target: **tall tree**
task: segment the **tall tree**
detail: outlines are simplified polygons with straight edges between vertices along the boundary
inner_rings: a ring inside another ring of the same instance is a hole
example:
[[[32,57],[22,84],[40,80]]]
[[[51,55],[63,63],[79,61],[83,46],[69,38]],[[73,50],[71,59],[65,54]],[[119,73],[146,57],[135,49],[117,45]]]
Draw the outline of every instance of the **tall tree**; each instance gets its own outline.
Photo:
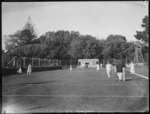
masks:
[[[136,31],[136,35],[133,36],[136,38],[136,39],[141,41],[145,43],[149,43],[149,17],[146,15],[143,19],[142,21],[143,23],[142,22],[141,27],[145,30],[141,31]]]
[[[24,45],[32,44],[32,43],[37,37],[37,33],[35,27],[34,29],[34,24],[32,22],[30,17],[29,16],[28,20],[24,26],[21,30],[19,30],[13,34],[9,35],[9,39],[7,41],[6,43],[5,41],[6,49],[11,49],[8,47],[12,47],[14,44],[16,47]]]
[[[127,42],[126,38],[124,36],[120,35],[109,35],[106,40],[105,45],[105,49],[103,50],[103,54],[105,58],[114,58],[119,59],[123,57],[124,58],[122,51],[125,49],[125,45]]]

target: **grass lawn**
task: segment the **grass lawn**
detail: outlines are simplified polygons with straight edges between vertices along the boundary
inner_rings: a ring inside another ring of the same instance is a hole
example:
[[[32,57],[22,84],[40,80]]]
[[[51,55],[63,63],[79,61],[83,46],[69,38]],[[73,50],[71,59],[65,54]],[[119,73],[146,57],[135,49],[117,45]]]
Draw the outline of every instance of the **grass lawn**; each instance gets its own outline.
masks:
[[[143,75],[149,77],[149,70],[148,66],[142,66],[138,67],[135,67],[135,72],[138,74]]]
[[[73,69],[71,72],[68,68],[64,70],[46,71],[40,72],[34,72],[30,77],[25,74],[21,74],[3,77],[2,78],[2,105],[7,113],[8,109],[5,109],[9,107],[15,111],[19,113],[23,113],[50,112],[76,112],[78,111],[85,112],[141,112],[149,110],[149,86],[148,80],[141,78],[137,76],[127,75],[125,82],[119,81],[117,76],[114,75],[108,78],[106,73],[106,69],[101,69],[98,71],[95,69]]]

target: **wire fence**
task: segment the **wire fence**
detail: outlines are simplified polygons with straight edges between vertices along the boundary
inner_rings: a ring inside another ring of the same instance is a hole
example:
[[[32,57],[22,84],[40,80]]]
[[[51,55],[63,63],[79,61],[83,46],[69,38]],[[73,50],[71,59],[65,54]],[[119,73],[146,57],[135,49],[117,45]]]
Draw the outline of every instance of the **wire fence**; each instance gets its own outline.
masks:
[[[8,66],[6,67],[16,67],[20,66],[26,68],[30,63],[32,66],[33,67],[44,67],[57,66],[61,66],[61,61],[59,60],[52,60],[48,59],[34,58],[20,57],[21,58],[13,57],[8,63],[7,65],[3,65],[4,67]]]
[[[78,61],[79,60],[61,60],[61,66],[67,68],[71,67],[70,66],[70,65],[74,68],[78,67],[79,66]]]
[[[57,66],[61,66],[67,68],[71,67],[70,66],[70,65],[74,68],[82,66],[80,65],[82,64],[78,62],[78,59],[74,60],[55,60],[47,59],[35,58],[19,57],[13,57],[13,58],[6,62],[2,62],[4,63],[8,63],[7,64],[3,64],[2,67],[16,67],[20,66],[26,68],[30,63],[32,66],[33,67],[46,67]],[[149,65],[149,61],[148,54],[147,56],[143,56],[145,57],[144,59],[144,63],[138,63],[138,65],[143,66],[147,66]],[[106,66],[108,60],[102,59],[97,61],[99,62],[95,64],[102,64],[103,67],[105,67],[105,64]],[[109,62],[112,64],[117,64],[118,60],[119,62],[120,60],[113,59],[109,59]],[[125,64],[129,64],[131,61],[132,60],[124,59],[123,60]],[[136,64],[137,66],[137,63]]]

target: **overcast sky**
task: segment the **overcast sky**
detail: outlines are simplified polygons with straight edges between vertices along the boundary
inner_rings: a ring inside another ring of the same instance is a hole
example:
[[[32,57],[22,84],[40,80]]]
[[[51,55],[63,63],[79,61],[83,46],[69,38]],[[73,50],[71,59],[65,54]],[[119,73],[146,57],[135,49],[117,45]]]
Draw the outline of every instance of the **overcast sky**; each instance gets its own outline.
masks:
[[[148,2],[138,1],[132,2],[134,1],[130,1],[122,2],[124,1],[116,2],[115,1],[109,2],[100,2],[96,1],[98,2],[3,2],[2,5],[2,35],[6,35],[11,34],[15,32],[23,27],[27,21],[28,17],[30,16],[38,31],[39,35],[41,35],[49,31],[65,30],[74,31],[79,31],[82,35],[88,34],[96,37],[100,39],[102,38],[106,39],[107,36],[111,34],[118,34],[122,35],[126,37],[128,41],[132,41],[137,40],[134,38],[134,34],[135,36],[137,30],[143,30],[141,26],[142,22],[142,18],[143,19],[145,15],[148,15]]]

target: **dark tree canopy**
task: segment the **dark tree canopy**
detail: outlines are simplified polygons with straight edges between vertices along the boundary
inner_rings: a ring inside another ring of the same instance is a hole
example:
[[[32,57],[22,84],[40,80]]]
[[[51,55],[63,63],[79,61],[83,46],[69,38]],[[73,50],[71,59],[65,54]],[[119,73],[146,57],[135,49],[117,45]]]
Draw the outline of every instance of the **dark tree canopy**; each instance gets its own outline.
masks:
[[[132,60],[134,57],[135,45],[132,43],[127,41],[126,37],[122,35],[112,35],[112,34],[107,37],[106,40],[102,39],[102,40],[96,38],[90,35],[83,35],[81,34],[77,31],[67,31],[63,30],[53,31],[48,31],[44,34],[40,36],[37,37],[36,30],[35,31],[34,26],[31,22],[31,21],[30,17],[29,19],[23,28],[23,29],[19,30],[15,33],[11,35],[9,35],[9,37],[6,41],[6,49],[8,50],[7,59],[16,56],[28,57],[53,59],[67,60],[72,59],[81,59],[85,58],[89,59],[96,58],[100,60],[105,59],[123,59],[127,58],[128,60]],[[145,28],[145,32],[143,31],[138,34],[138,37],[147,37],[142,34],[148,34],[147,17],[143,19],[143,22],[142,27]],[[148,48],[144,47],[143,49],[142,47],[142,53],[144,54],[148,52]],[[5,52],[2,53],[5,54]]]
[[[149,17],[146,15],[143,19],[142,21],[143,23],[142,22],[141,27],[145,30],[141,31],[136,31],[136,35],[133,36],[136,38],[136,39],[144,42],[147,43],[149,42]]]

